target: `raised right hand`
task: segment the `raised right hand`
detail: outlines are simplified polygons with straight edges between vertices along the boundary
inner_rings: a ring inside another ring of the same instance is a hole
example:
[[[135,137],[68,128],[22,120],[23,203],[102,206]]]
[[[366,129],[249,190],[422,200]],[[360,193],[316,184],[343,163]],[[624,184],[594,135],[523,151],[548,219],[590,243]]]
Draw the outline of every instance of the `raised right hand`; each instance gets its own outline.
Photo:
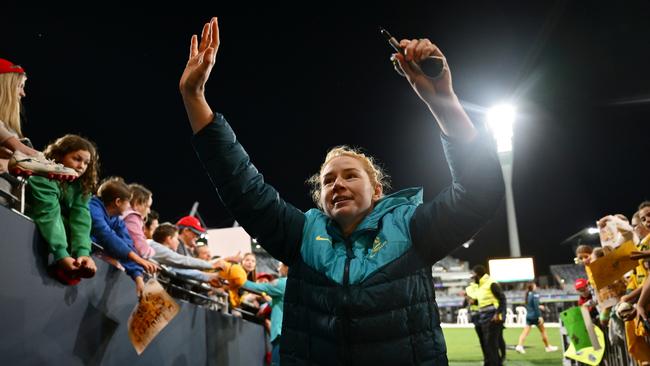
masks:
[[[186,96],[199,95],[203,94],[205,86],[215,62],[216,56],[220,42],[219,37],[219,31],[217,18],[213,17],[210,22],[205,24],[202,31],[200,43],[198,42],[197,35],[192,36],[191,41],[189,58],[185,69],[181,77],[179,85],[181,93]]]
[[[400,40],[400,46],[404,49],[405,55],[398,53],[393,54],[405,74],[406,78],[419,97],[428,105],[432,105],[438,100],[447,98],[454,94],[453,90],[450,71],[446,59],[438,47],[425,38],[410,40],[406,39]],[[427,76],[420,70],[415,69],[410,66],[409,61],[413,61],[418,64],[428,57],[435,57],[441,59],[443,63],[443,72],[439,77],[432,79]]]

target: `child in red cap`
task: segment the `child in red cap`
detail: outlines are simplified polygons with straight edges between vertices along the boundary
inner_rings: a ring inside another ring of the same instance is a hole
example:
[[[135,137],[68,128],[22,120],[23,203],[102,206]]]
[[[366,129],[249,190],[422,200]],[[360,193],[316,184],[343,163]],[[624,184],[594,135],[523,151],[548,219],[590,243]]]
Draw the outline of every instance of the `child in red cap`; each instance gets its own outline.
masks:
[[[588,287],[588,280],[583,278],[578,278],[575,282],[574,286],[576,290],[579,293],[580,297],[578,300],[578,305],[582,305],[591,299],[591,294]]]
[[[194,250],[196,246],[196,241],[207,231],[202,226],[199,220],[193,216],[183,216],[176,224],[179,230],[179,240],[180,242],[177,251],[180,254],[191,256],[195,256]]]

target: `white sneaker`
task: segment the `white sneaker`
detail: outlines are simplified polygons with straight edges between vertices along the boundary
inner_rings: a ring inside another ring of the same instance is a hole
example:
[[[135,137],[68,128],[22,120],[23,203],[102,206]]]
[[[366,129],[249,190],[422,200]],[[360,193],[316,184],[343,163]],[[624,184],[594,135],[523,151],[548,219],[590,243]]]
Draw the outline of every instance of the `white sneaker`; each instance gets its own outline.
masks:
[[[45,158],[41,153],[36,156],[29,156],[17,150],[13,154],[9,162],[9,171],[15,175],[24,176],[39,175],[51,179],[63,181],[74,181],[78,176],[77,172],[72,169]]]
[[[547,346],[549,347],[545,347],[545,351],[548,352],[554,352],[558,350],[558,347],[556,346]]]
[[[523,346],[521,345],[517,345],[515,348],[516,351],[521,354],[525,354],[526,352]]]

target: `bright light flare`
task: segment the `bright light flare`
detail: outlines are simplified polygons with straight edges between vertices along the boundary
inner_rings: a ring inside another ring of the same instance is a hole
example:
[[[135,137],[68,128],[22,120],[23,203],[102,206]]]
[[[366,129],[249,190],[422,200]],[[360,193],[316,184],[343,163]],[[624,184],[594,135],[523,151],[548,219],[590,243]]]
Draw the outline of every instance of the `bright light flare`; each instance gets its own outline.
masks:
[[[516,111],[514,106],[507,104],[501,104],[490,108],[487,112],[487,119],[488,125],[497,143],[498,152],[511,152],[512,148],[513,126],[515,121]]]

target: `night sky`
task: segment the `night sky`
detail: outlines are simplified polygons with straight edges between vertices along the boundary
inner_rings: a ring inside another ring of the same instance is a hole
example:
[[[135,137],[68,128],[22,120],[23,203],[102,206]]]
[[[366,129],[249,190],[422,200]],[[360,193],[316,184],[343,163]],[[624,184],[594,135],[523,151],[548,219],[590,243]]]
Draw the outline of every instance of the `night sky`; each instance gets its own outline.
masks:
[[[258,168],[285,199],[304,211],[312,207],[304,180],[317,171],[327,149],[340,143],[363,147],[378,159],[392,177],[394,190],[423,185],[426,199],[431,199],[451,181],[441,149],[438,126],[407,83],[394,72],[388,60],[391,51],[378,32],[380,24],[398,38],[430,38],[446,55],[452,71],[455,90],[477,123],[483,123],[483,109],[513,97],[519,113],[515,129],[514,194],[523,256],[534,256],[538,272],[546,272],[549,264],[568,263],[574,258],[568,247],[559,245],[564,239],[608,213],[623,213],[630,217],[641,200],[650,199],[646,159],[650,129],[650,7],[642,2],[534,2],[455,2],[446,6],[439,1],[411,7],[396,2],[376,3],[372,8],[330,7],[327,11],[251,8],[237,16],[222,13],[216,6],[196,16],[108,15],[53,17],[45,11],[4,11],[0,17],[0,56],[22,65],[27,71],[24,132],[39,149],[64,133],[78,133],[96,142],[100,150],[101,176],[120,175],[130,182],[139,182],[154,191],[154,207],[165,220],[175,221],[199,201],[199,211],[210,227],[229,227],[233,220],[222,207],[190,144],[191,132],[178,90],[178,81],[186,61],[190,39],[212,15],[219,16],[222,42],[206,95],[214,110],[224,113]],[[505,204],[469,249],[459,249],[453,254],[474,264],[508,255]]]

